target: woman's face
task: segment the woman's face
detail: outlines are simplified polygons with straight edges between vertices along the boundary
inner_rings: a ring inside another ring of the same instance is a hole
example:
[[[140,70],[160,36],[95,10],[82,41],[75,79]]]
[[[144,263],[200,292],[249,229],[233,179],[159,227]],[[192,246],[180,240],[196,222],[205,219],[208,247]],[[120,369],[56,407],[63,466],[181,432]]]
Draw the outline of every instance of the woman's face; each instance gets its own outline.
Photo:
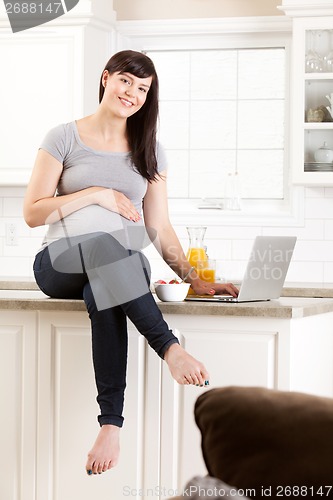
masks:
[[[141,108],[144,104],[150,87],[152,82],[152,77],[143,78],[139,78],[127,72],[122,73],[118,72],[110,74],[105,70],[102,77],[102,81],[105,88],[102,103],[107,105],[113,113],[124,118],[131,116]]]

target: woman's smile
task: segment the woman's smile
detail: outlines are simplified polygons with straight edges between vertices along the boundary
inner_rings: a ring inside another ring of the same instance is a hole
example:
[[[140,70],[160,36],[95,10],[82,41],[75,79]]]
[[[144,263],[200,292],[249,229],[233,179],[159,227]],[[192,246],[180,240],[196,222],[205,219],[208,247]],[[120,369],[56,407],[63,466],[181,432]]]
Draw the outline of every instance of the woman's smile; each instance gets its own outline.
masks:
[[[134,105],[134,103],[125,98],[119,97],[119,99],[123,105],[127,106],[125,107],[130,107]]]

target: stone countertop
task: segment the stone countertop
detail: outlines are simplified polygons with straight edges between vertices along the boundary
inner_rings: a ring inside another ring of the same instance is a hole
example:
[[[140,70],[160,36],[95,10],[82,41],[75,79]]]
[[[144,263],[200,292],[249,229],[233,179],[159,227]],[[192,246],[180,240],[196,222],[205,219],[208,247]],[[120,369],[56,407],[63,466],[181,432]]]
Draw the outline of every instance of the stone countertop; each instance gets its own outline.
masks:
[[[35,281],[34,277],[0,277],[0,290],[39,290],[38,286]]]
[[[329,298],[294,297],[282,297],[276,300],[257,302],[238,303],[190,302],[163,302],[157,301],[159,307],[163,314],[168,314],[203,315],[214,316],[258,317],[284,319],[300,318],[329,312],[333,312],[333,299]],[[50,298],[38,290],[7,290],[0,290],[0,310],[6,310],[45,311],[86,311],[85,305],[82,300],[58,299]]]
[[[329,298],[333,298],[333,283],[286,283],[283,289],[282,294],[283,297],[314,297]]]
[[[291,297],[281,297],[281,298],[268,301],[235,303],[194,302],[168,303],[159,303],[160,310],[166,314],[181,314],[198,315],[221,316],[261,317],[267,318],[286,319],[300,318],[329,312],[333,312],[333,299],[329,298]]]
[[[333,298],[333,283],[311,282],[286,282],[281,295],[283,297],[312,297]],[[38,287],[33,277],[0,277],[0,290],[38,290]],[[240,283],[236,280],[232,280],[238,287]]]

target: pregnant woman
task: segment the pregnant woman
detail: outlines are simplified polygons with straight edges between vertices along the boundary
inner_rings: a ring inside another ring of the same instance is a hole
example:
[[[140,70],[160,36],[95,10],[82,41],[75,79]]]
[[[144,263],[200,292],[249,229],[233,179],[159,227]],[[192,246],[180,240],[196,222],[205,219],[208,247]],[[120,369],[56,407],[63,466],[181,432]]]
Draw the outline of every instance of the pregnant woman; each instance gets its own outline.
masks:
[[[40,147],[25,198],[24,217],[30,227],[49,225],[42,247],[35,257],[34,274],[40,289],[50,297],[83,299],[91,320],[93,359],[100,411],[98,419],[101,428],[88,457],[86,468],[88,474],[100,473],[115,466],[119,455],[119,432],[123,422],[122,416],[126,381],[127,353],[127,316],[145,337],[150,345],[167,364],[174,379],[181,384],[208,385],[209,376],[205,367],[182,348],[163,318],[149,289],[149,265],[141,250],[152,241],[170,267],[182,278],[191,270],[168,216],[166,180],[166,158],[163,150],[156,140],[156,127],[158,115],[158,79],[152,61],[142,53],[131,51],[122,51],[111,57],[102,73],[100,83],[100,103],[95,113],[78,120],[55,127],[45,137]],[[237,289],[231,284],[214,284],[201,281],[193,271],[187,279],[197,294],[229,293],[236,297]]]

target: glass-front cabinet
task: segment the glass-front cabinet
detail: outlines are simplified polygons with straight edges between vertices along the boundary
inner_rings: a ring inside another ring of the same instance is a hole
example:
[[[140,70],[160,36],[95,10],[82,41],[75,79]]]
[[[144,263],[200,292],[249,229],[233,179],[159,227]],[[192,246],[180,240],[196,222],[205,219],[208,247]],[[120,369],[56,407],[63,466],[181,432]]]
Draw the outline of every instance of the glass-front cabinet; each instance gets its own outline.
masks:
[[[292,180],[295,184],[310,185],[333,186],[333,15],[316,17],[312,16],[295,18],[293,24],[293,46],[291,108],[292,112],[291,133],[291,162]]]

